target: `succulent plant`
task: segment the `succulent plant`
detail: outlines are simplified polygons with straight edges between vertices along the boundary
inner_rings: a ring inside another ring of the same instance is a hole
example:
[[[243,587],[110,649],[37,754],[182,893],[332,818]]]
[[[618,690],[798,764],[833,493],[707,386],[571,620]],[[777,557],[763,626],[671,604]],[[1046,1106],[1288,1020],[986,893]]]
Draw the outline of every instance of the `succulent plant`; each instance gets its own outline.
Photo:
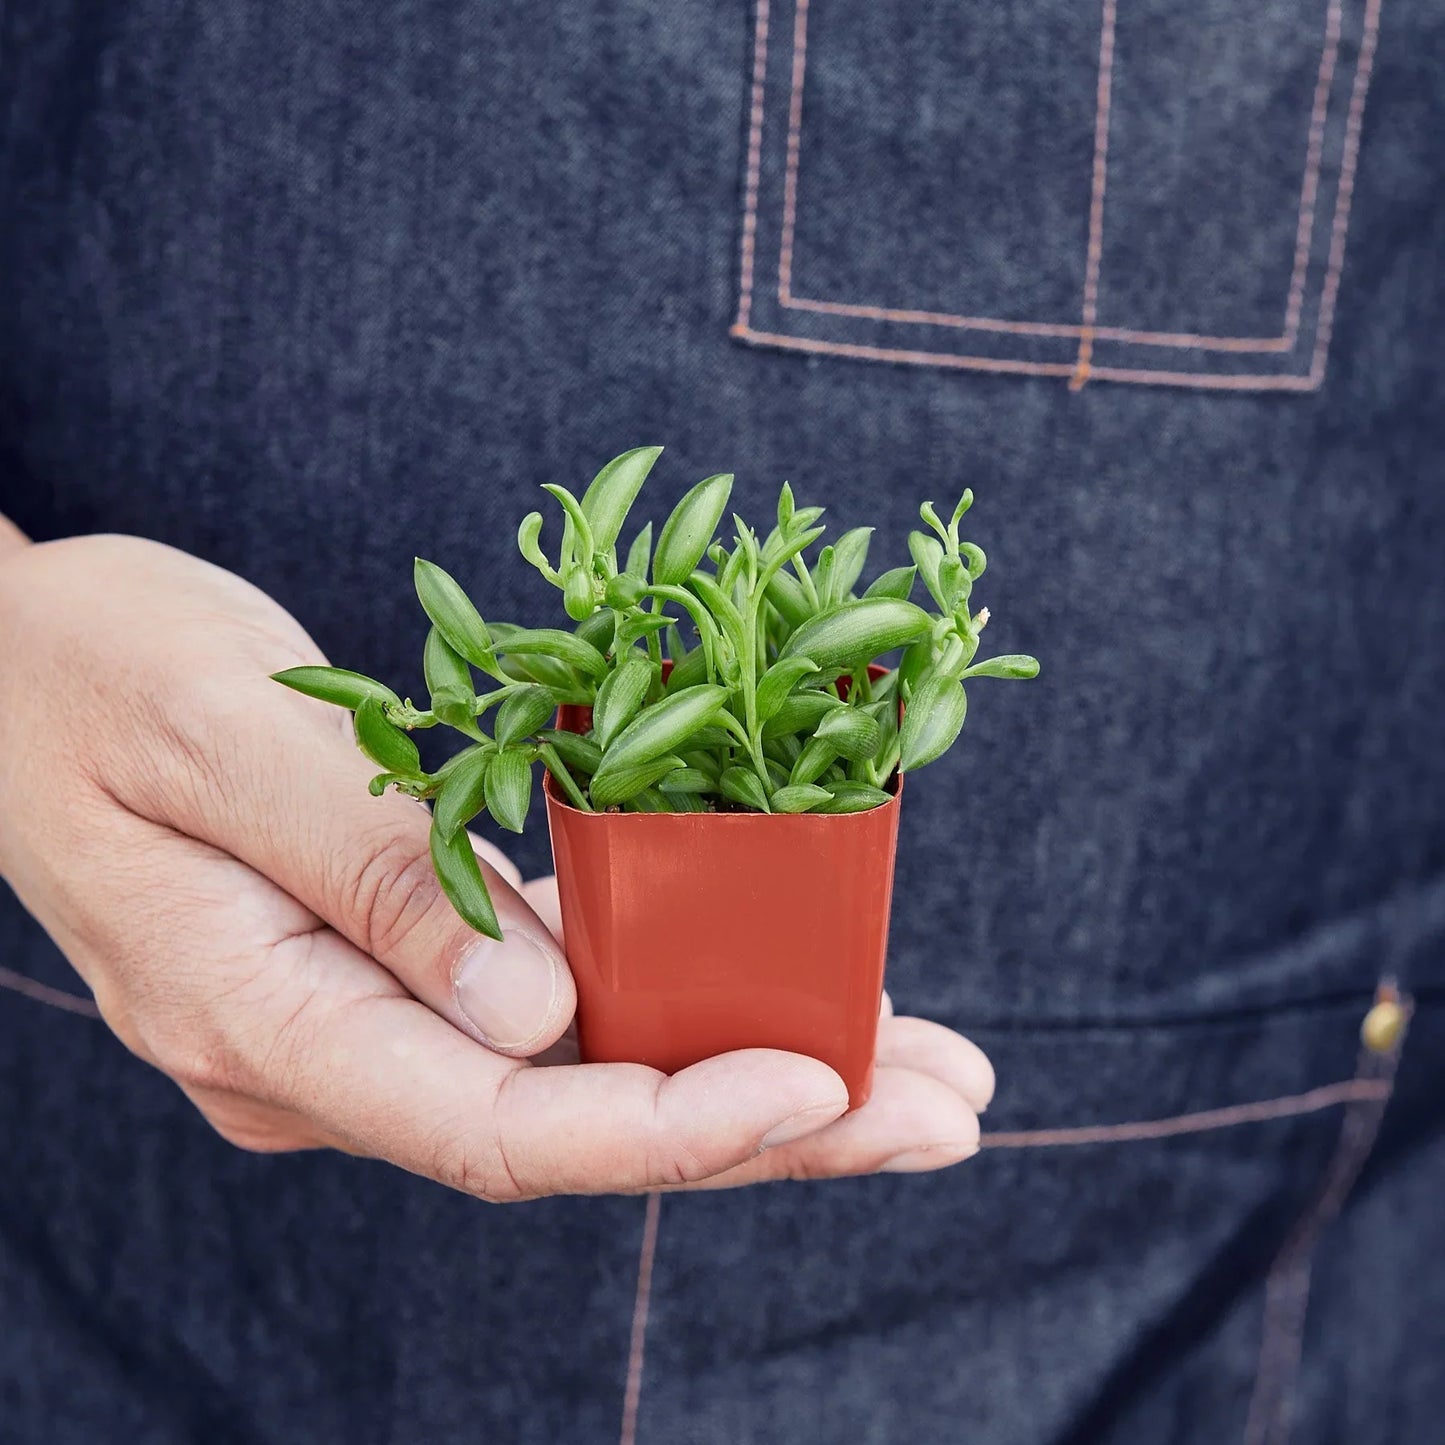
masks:
[[[288,688],[353,711],[357,746],[381,770],[370,785],[433,801],[431,853],[440,883],[460,915],[477,931],[500,937],[496,916],[467,834],[467,823],[486,811],[503,827],[520,833],[528,813],[535,763],[541,762],[573,808],[649,812],[850,813],[887,803],[891,779],[937,759],[958,739],[967,711],[966,683],[976,677],[1033,678],[1037,660],[1019,654],[974,661],[989,612],[970,610],[971,591],[987,565],[983,550],[958,535],[974,496],[966,489],[946,522],[929,502],[919,510],[926,529],[910,534],[911,565],[887,569],[859,594],[872,528],[856,527],[820,549],[822,507],[797,507],[789,484],[781,488],[775,524],[763,536],[734,514],[730,542],[717,536],[732,489],[732,475],[710,476],[685,493],[655,538],[649,522],[620,550],[622,530],[661,447],[632,449],[606,464],[580,498],[561,485],[544,487],[560,507],[563,529],[554,561],[542,547],[543,514],[526,515],[516,538],[523,557],[561,592],[570,628],[528,628],[484,620],[464,589],[439,566],[417,558],[414,586],[431,625],[423,653],[429,705],[422,709],[373,678],[331,667],[298,667],[275,675]],[[425,770],[410,732],[441,725],[460,734],[466,744],[433,773]],[[560,705],[591,708],[591,728],[579,733],[551,726]],[[929,607],[910,600],[921,578]],[[897,663],[879,672],[874,665],[896,653]]]

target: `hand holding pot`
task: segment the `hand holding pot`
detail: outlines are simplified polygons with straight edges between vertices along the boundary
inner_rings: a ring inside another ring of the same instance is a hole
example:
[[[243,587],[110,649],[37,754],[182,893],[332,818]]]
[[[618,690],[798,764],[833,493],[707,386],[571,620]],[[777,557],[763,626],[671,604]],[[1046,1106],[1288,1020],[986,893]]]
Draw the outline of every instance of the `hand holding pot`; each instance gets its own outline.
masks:
[[[880,1033],[879,1078],[871,1104],[842,1119],[847,1094],[838,1075],[812,1059],[765,1049],[729,1054],[668,1077],[638,1065],[536,1066],[529,1061],[565,1034],[576,996],[561,950],[504,857],[478,843],[506,940],[495,944],[462,925],[434,882],[425,807],[394,795],[370,799],[345,716],[275,688],[267,673],[324,660],[296,622],[261,593],[227,573],[155,543],[106,536],[29,547],[0,521],[0,871],[90,985],[106,1021],[131,1050],[172,1077],[224,1138],[256,1151],[330,1146],[382,1158],[490,1200],[941,1166],[972,1152],[993,1079],[982,1054],[953,1033],[920,1020],[888,1019]]]

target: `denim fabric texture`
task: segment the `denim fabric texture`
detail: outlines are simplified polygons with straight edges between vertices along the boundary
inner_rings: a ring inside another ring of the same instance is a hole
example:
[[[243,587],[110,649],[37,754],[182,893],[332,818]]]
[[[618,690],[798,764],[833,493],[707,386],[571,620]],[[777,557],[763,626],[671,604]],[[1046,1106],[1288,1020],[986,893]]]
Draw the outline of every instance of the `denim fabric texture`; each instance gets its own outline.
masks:
[[[214,1136],[177,1090],[66,1001],[85,990],[49,940],[0,887],[0,1441],[5,1445],[463,1445],[1432,1445],[1445,1415],[1445,570],[1445,147],[1445,11],[1433,0],[1056,0],[558,5],[6,0],[0,6],[0,506],[34,537],[135,531],[230,567],[280,599],[337,662],[419,689],[420,617],[408,581],[413,552],[441,561],[497,616],[550,622],[556,597],[515,558],[514,526],[544,480],[578,482],[629,445],[668,444],[650,489],[660,512],[702,475],[735,469],[739,510],[762,514],[783,478],[843,525],[874,524],[879,568],[900,562],[918,498],[975,486],[993,649],[1041,656],[1037,683],[977,687],[963,743],[907,791],[888,982],[899,1007],[959,1026],[991,1053],[1001,1078],[982,1156],[955,1171],[660,1199],[566,1199],[493,1209],[373,1162],[240,1154]],[[1401,1060],[1356,1062],[1360,1020],[1384,976],[1415,999]],[[529,874],[549,866],[541,816],[513,853]]]

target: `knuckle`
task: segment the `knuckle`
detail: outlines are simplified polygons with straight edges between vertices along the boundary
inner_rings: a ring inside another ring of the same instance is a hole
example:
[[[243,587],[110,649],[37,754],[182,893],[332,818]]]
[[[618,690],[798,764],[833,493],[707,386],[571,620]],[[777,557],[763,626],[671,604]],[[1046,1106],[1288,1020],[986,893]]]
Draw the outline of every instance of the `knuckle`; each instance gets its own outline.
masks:
[[[358,944],[375,959],[394,957],[421,928],[436,917],[443,897],[434,872],[426,839],[409,831],[373,838],[361,851],[359,861],[351,861],[338,886],[341,915],[352,920]]]
[[[838,1159],[819,1155],[805,1150],[792,1152],[781,1150],[782,1157],[775,1160],[776,1167],[772,1177],[802,1182],[826,1180],[849,1175],[869,1172],[866,1166],[860,1163],[851,1166]]]
[[[247,1010],[246,1016],[266,1019],[263,1031],[236,1038],[230,1057],[232,1061],[231,1079],[242,1079],[249,1095],[283,1104],[303,1097],[308,1063],[315,1055],[321,990],[315,983],[290,986],[278,983],[263,1008]]]
[[[484,1116],[490,1124],[480,1129],[471,1121],[453,1120],[437,1130],[430,1154],[430,1171],[441,1183],[489,1203],[514,1203],[539,1197],[546,1191],[526,1187],[510,1155],[508,1116],[514,1096],[508,1087],[518,1072],[514,1070],[502,1076]]]
[[[710,1164],[684,1143],[674,1142],[667,1151],[656,1157],[648,1175],[664,1186],[679,1187],[700,1182],[717,1174],[722,1166]]]
[[[486,1148],[470,1143],[451,1140],[439,1147],[434,1154],[431,1172],[438,1181],[456,1190],[488,1203],[500,1204],[520,1202],[537,1196],[524,1190],[505,1160],[505,1156],[494,1147]]]
[[[183,1010],[143,1003],[133,1014],[144,1056],[189,1092],[231,1094],[258,1101],[282,1104],[296,1095],[312,1030],[308,1023],[317,991],[266,975],[242,979]]]
[[[646,1164],[646,1178],[663,1186],[679,1187],[700,1182],[713,1176],[738,1161],[734,1159],[709,1161],[693,1147],[697,1141],[678,1137],[678,1130],[667,1126],[667,1100],[668,1078],[660,1075],[656,1082],[652,1102],[652,1120],[653,1142]]]
[[[220,1029],[205,1023],[194,1009],[156,998],[148,988],[131,988],[123,1018],[111,1025],[126,1047],[171,1079],[188,1093],[226,1092],[239,1083],[240,1068]],[[103,1013],[109,1024],[112,1013]]]
[[[147,1049],[159,1069],[188,1092],[228,1092],[239,1084],[242,1071],[230,1051],[217,1040],[200,1041],[165,1030],[147,1040]]]
[[[514,1112],[515,1097],[513,1087],[523,1070],[513,1069],[502,1076],[497,1086],[490,1114],[492,1125],[490,1144],[485,1156],[490,1163],[489,1196],[494,1202],[514,1202],[536,1197],[538,1191],[526,1188],[513,1158],[509,1141],[515,1135],[507,1124],[508,1113]]]
[[[168,819],[190,817],[219,801],[233,805],[256,793],[265,776],[266,753],[257,728],[270,696],[260,690],[263,685],[281,692],[265,675],[306,656],[298,649],[284,648],[281,656],[252,648],[257,660],[248,661],[245,630],[232,627],[226,665],[191,670],[180,687],[166,665],[152,660],[111,688],[109,715],[117,719],[112,766],[120,775],[122,791],[133,796],[142,812]],[[337,720],[350,725],[345,713],[337,709]]]
[[[236,748],[223,742],[225,709],[230,705],[217,678],[203,674],[177,690],[158,675],[148,682],[129,679],[124,693],[108,700],[107,714],[119,720],[106,762],[106,786],[124,805],[146,817],[178,824],[195,816],[211,799],[228,797],[237,787],[241,761]]]

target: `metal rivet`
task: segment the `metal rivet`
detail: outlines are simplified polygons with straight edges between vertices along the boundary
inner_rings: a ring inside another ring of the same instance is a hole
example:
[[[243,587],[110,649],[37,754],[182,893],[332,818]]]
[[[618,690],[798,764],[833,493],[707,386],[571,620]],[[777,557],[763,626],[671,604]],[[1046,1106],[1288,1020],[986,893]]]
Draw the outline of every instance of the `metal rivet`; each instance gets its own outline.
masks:
[[[1361,1039],[1364,1045],[1373,1052],[1384,1055],[1391,1053],[1399,1041],[1405,1025],[1405,1012],[1397,999],[1386,997],[1376,1002],[1366,1015],[1361,1026]]]

